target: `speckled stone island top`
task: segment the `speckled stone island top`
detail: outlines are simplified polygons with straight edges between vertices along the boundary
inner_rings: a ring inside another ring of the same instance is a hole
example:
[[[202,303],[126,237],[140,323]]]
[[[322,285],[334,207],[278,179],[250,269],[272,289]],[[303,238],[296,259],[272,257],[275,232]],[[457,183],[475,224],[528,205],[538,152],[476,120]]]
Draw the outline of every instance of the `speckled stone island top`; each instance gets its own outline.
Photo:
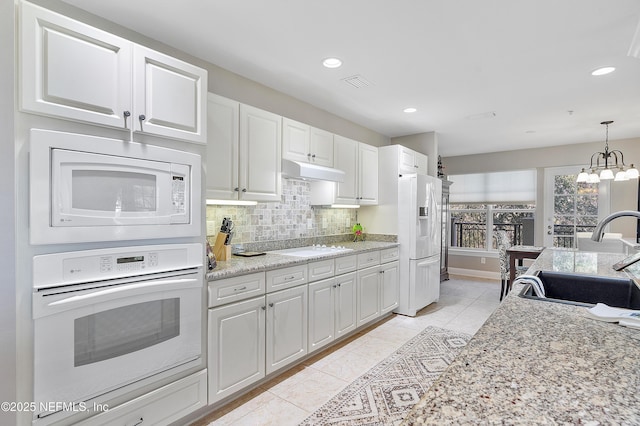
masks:
[[[428,424],[528,424],[615,424],[640,425],[640,331],[587,318],[584,307],[520,298],[523,285],[516,285],[508,296],[449,367],[427,392],[404,421],[403,425]],[[583,273],[588,275],[629,276],[612,270],[611,265],[626,256],[619,254],[592,253],[549,249],[544,251],[531,267],[529,273],[539,270]]]
[[[354,251],[338,253],[334,255],[308,258],[303,258],[270,253],[260,256],[246,258],[234,256],[228,261],[221,261],[217,262],[217,266],[214,270],[207,272],[206,277],[207,281],[211,281],[250,273],[269,270],[302,264],[322,259],[327,259],[355,254],[397,246],[399,245],[395,242],[363,241],[365,242],[342,242],[339,244]]]

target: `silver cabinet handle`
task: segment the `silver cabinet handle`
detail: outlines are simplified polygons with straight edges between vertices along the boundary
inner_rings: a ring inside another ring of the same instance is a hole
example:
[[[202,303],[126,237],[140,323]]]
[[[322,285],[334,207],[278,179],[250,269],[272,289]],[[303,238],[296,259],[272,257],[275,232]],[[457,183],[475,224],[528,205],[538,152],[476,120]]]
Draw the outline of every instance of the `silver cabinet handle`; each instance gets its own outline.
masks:
[[[239,192],[239,188],[237,187],[235,188],[234,189],[235,192]]]
[[[308,152],[307,157],[311,157],[311,153],[309,153]]]
[[[269,303],[269,307],[273,307],[274,305],[274,303]]]
[[[261,307],[262,310],[266,310],[266,307],[265,306],[261,306]]]
[[[312,158],[315,159],[316,155],[314,154],[313,153]]]
[[[283,278],[286,280],[284,281],[287,281],[295,279],[295,276],[291,276]]]
[[[132,116],[130,111],[125,111],[123,112],[124,122],[124,128],[126,129],[128,128],[127,121],[128,117]]]
[[[240,288],[236,288],[235,287],[234,292],[245,290],[248,288],[245,286],[244,286]]]
[[[246,190],[248,189],[244,188],[243,187],[242,192],[246,192],[245,193],[248,191]]]
[[[140,130],[143,131],[143,122],[146,118],[147,117],[143,114],[142,114],[138,116],[140,123]]]

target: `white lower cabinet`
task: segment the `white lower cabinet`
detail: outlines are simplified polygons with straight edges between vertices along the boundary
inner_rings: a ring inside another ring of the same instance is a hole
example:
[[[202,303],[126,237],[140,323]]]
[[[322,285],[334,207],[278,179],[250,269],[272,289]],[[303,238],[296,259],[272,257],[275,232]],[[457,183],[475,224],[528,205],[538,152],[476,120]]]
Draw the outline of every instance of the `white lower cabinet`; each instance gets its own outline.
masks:
[[[376,266],[357,271],[357,327],[371,321],[380,316],[379,289],[380,275],[380,267]]]
[[[395,261],[386,264],[382,264],[380,268],[381,275],[380,290],[381,315],[392,311],[399,306],[399,261]]]
[[[357,328],[357,276],[356,272],[352,272],[336,277],[335,283],[336,287],[335,298],[335,337],[338,338],[349,333]]]
[[[307,284],[266,295],[266,372],[269,374],[302,357],[307,354],[307,325],[308,287]]]
[[[112,407],[100,414],[99,414],[77,424],[86,426],[119,425],[125,426],[132,425],[168,425],[207,405],[207,370],[203,370],[169,384],[118,406]]]
[[[383,250],[351,255],[333,259],[310,262],[306,264],[218,280],[209,282],[208,340],[209,404],[217,402],[240,391],[343,336],[395,309],[398,303],[398,267],[397,254]],[[335,271],[353,271],[334,276]]]
[[[218,401],[230,395],[259,380],[265,376],[265,297],[263,296],[209,310],[208,321],[208,357],[209,379],[209,404]]]
[[[309,353],[324,347],[335,339],[335,316],[337,287],[335,278],[331,278],[309,284],[309,324],[308,347]]]

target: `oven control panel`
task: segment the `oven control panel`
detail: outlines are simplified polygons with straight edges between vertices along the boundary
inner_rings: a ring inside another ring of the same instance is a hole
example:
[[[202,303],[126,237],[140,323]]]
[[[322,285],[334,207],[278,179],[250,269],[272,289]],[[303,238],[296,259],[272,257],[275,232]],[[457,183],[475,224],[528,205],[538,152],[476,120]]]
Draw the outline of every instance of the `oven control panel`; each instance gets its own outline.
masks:
[[[203,244],[197,243],[191,244],[171,244],[148,246],[140,246],[70,252],[35,256],[33,261],[34,273],[34,288],[44,288],[137,276],[203,266],[204,252]]]

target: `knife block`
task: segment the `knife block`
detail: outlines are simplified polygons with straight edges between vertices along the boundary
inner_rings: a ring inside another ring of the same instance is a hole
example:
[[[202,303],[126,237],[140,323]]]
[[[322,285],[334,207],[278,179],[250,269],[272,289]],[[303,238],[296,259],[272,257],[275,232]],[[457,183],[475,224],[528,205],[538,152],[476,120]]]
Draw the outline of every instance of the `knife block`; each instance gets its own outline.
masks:
[[[231,259],[231,246],[224,244],[227,237],[226,233],[219,232],[216,239],[213,250],[216,260],[221,261],[225,261]]]

